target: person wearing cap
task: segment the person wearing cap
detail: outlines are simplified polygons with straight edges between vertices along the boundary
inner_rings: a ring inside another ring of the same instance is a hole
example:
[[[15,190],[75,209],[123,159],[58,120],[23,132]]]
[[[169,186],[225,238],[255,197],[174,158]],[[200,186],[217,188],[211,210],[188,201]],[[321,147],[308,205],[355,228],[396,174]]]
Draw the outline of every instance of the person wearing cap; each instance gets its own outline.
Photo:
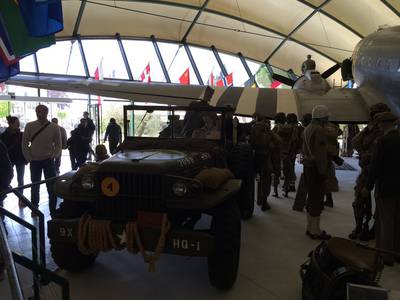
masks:
[[[352,205],[354,213],[356,226],[349,235],[349,239],[360,239],[364,241],[367,241],[374,238],[375,229],[373,225],[371,231],[369,228],[369,222],[373,216],[372,211],[372,200],[371,195],[363,194],[361,193],[367,182],[368,174],[368,170],[372,154],[376,145],[377,140],[383,135],[383,131],[377,125],[374,118],[377,114],[390,111],[389,107],[383,103],[378,103],[370,107],[370,120],[367,126],[360,132],[356,135],[352,141],[354,149],[359,153],[359,164],[361,171],[356,181],[355,192],[355,197]]]
[[[374,150],[369,168],[367,183],[363,189],[362,193],[368,196],[375,186],[375,195],[377,211],[377,224],[376,237],[377,247],[386,250],[400,253],[400,196],[399,192],[400,174],[400,132],[396,127],[397,117],[390,112],[384,112],[376,115],[375,120],[379,127],[383,131],[383,135],[378,141]],[[395,258],[393,255],[383,253],[383,257],[385,264],[392,266],[396,260],[400,264],[400,257]]]
[[[305,76],[306,71],[311,70],[315,70],[316,68],[316,64],[314,60],[312,59],[311,58],[311,54],[307,55],[307,60],[305,60],[302,64],[301,68],[303,76],[304,74]]]
[[[312,112],[312,122],[304,129],[304,139],[303,148],[304,158],[303,162],[304,168],[304,176],[307,188],[307,199],[306,203],[307,217],[307,225],[306,234],[313,239],[326,240],[331,237],[324,231],[320,229],[320,218],[324,205],[325,185],[328,175],[331,163],[329,156],[328,147],[328,138],[327,133],[324,127],[328,122],[329,116],[329,112],[327,107],[323,105],[316,105]]]

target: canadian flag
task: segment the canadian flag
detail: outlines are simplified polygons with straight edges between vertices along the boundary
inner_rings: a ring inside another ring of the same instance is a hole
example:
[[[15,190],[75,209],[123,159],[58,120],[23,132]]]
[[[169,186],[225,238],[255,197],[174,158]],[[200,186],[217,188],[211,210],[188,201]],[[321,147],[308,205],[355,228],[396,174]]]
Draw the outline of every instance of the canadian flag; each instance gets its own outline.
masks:
[[[226,76],[225,79],[226,86],[232,86],[233,84],[233,72],[232,72]]]
[[[142,72],[139,78],[140,81],[145,82],[151,82],[150,69],[150,63],[149,61],[145,68]]]
[[[103,58],[101,58],[100,62],[94,73],[94,76],[95,80],[103,80],[104,78],[103,73],[103,69],[102,64]],[[98,106],[101,106],[102,103],[101,98],[102,97],[98,96]]]
[[[180,84],[186,85],[190,84],[190,73],[189,66],[179,78],[179,80]]]

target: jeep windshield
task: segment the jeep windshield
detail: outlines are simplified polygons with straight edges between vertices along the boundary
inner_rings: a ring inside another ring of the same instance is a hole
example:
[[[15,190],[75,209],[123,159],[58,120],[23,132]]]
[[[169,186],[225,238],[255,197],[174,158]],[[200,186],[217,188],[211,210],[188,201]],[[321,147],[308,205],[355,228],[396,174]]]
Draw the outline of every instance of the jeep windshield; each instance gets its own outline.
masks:
[[[225,125],[225,115],[231,109],[223,108],[217,108],[206,105],[203,108],[201,104],[199,105],[169,107],[163,106],[140,106],[132,105],[124,107],[124,120],[125,132],[127,137],[154,138],[165,138],[170,139],[185,138],[189,138],[211,140],[223,140],[225,137],[224,131]]]

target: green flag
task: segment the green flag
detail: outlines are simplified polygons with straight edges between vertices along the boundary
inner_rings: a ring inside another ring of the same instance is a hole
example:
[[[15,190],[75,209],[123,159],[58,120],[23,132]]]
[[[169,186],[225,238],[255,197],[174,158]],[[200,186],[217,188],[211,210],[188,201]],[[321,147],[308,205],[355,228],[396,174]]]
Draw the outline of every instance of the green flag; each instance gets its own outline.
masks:
[[[11,0],[0,0],[0,13],[6,27],[12,48],[15,56],[22,57],[33,53],[42,48],[47,47],[55,43],[55,39],[54,35],[47,36],[38,38],[30,36],[18,7],[17,1]]]

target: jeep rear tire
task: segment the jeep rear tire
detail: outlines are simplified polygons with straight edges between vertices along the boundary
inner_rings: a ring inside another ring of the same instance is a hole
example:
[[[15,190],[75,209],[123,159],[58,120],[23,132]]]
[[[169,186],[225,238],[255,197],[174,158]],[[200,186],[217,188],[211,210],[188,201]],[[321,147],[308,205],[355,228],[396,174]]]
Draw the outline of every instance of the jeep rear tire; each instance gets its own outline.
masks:
[[[233,198],[217,208],[213,216],[211,227],[211,232],[214,236],[215,242],[215,248],[213,254],[208,257],[208,269],[210,284],[221,290],[226,290],[231,288],[235,282],[237,277],[240,253],[241,231],[241,223],[240,212],[237,203]]]
[[[242,143],[233,147],[230,153],[229,158],[229,166],[230,170],[234,173],[235,177],[242,180],[242,185],[240,193],[239,204],[240,213],[243,219],[249,219],[253,216],[254,208],[255,195],[254,186],[255,175],[254,168],[254,155],[253,150],[250,144]]]
[[[50,249],[54,262],[62,269],[72,272],[78,272],[88,267],[93,264],[97,257],[97,254],[92,254],[86,255],[79,251],[77,244],[72,244],[59,242],[53,239],[50,239]],[[61,219],[76,218],[80,217],[88,208],[90,204],[73,201],[65,201],[60,204],[60,207],[56,210],[55,214],[55,218]]]

